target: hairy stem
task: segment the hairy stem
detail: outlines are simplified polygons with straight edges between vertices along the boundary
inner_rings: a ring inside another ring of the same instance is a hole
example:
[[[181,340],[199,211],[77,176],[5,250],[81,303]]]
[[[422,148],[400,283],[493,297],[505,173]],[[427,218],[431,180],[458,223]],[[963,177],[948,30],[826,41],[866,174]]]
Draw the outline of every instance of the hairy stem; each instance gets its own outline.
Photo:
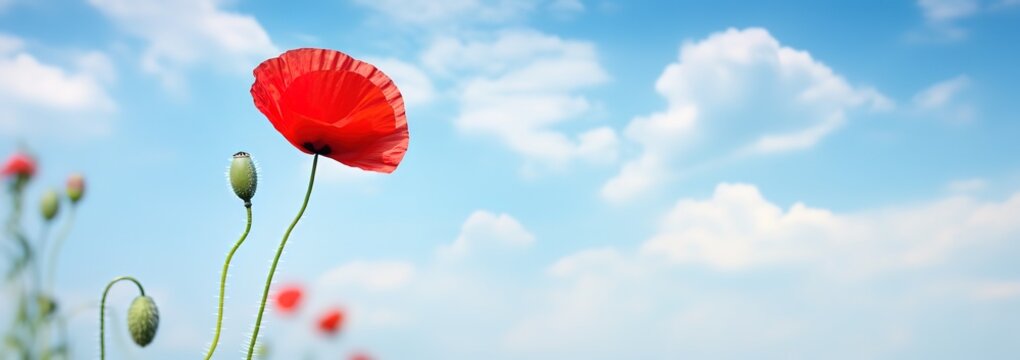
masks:
[[[48,258],[47,260],[48,270],[46,274],[47,278],[47,291],[52,294],[54,288],[57,268],[57,262],[61,248],[69,234],[74,222],[77,208],[73,203],[68,213],[68,216],[54,242],[50,249]]]
[[[105,303],[109,291],[115,283],[125,280],[133,282],[138,288],[141,296],[145,296],[145,292],[140,282],[135,278],[128,276],[120,276],[110,281],[106,287],[103,293],[100,304],[100,342],[101,360],[105,360]]]
[[[277,267],[280,258],[290,235],[292,231],[303,215],[308,204],[313,187],[319,155],[317,153],[313,158],[312,166],[307,189],[300,210],[292,222],[287,229],[279,245],[271,265],[269,273],[266,280],[256,321],[253,333],[251,337],[247,355],[247,359],[251,360],[254,354],[258,335],[273,277]]]
[[[250,203],[246,203],[247,219],[245,229],[240,237],[230,250],[224,262],[220,280],[218,307],[216,325],[213,339],[205,357],[206,360],[211,359],[217,347],[221,332],[222,322],[224,307],[224,302],[226,282],[230,263],[235,253],[245,240],[250,230],[252,222],[252,212]]]

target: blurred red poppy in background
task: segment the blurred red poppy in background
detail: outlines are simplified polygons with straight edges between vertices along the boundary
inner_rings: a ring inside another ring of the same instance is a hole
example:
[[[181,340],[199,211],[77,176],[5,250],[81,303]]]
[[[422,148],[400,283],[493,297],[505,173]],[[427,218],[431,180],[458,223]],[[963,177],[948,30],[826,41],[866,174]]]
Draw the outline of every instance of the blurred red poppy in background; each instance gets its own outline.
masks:
[[[278,57],[266,60],[254,70],[255,81],[251,89],[255,105],[290,143],[303,152],[323,155],[350,166],[372,171],[390,173],[399,165],[406,151],[409,138],[403,99],[398,89],[391,79],[372,65],[355,59],[339,51],[323,49],[304,48],[287,51]]]
[[[33,158],[24,153],[18,152],[9,157],[0,172],[4,177],[11,176],[17,176],[25,179],[30,178],[35,174],[36,168],[36,164]]]
[[[281,288],[277,292],[275,298],[277,310],[282,313],[290,313],[296,310],[302,298],[303,294],[301,287],[293,285],[289,285]]]
[[[327,311],[319,318],[317,326],[319,330],[325,334],[330,335],[337,333],[342,327],[345,316],[342,310],[334,308]]]
[[[361,352],[357,352],[350,355],[349,360],[373,360],[373,358],[369,355],[365,353]]]

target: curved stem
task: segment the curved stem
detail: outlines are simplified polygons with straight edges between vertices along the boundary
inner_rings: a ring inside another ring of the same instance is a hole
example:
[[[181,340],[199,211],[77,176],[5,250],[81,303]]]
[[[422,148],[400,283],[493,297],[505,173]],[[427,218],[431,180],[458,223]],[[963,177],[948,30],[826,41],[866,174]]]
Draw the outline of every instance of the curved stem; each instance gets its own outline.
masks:
[[[226,281],[231,260],[237,250],[245,240],[250,230],[252,222],[252,212],[250,203],[246,203],[247,219],[245,229],[240,237],[228,253],[224,263],[220,280],[218,310],[214,337],[205,357],[206,360],[210,360],[217,347],[221,332],[224,304]]]
[[[138,288],[141,296],[145,296],[145,292],[140,282],[135,278],[128,276],[120,276],[110,281],[106,287],[103,293],[100,304],[100,342],[101,360],[105,359],[105,304],[108,293],[114,284],[120,281],[127,280],[133,282]]]
[[[47,286],[46,288],[49,293],[53,292],[55,282],[57,267],[57,262],[60,251],[65,241],[69,234],[74,222],[77,207],[73,203],[68,213],[67,219],[64,223],[51,248],[49,254],[47,261],[48,268],[46,273],[47,279]]]
[[[308,204],[313,187],[319,155],[317,153],[313,158],[311,172],[305,196],[301,207],[297,215],[287,229],[280,243],[274,258],[271,264],[270,270],[266,280],[259,309],[256,320],[247,355],[247,359],[251,360],[253,356],[262,318],[272,282],[273,277],[284,248],[293,229],[301,218]]]
[[[31,263],[32,279],[34,289],[32,289],[37,297],[43,295],[42,272],[40,255],[44,250],[46,241],[48,237],[51,224],[49,221],[44,221],[41,226],[39,243],[37,249],[31,249],[30,258]]]

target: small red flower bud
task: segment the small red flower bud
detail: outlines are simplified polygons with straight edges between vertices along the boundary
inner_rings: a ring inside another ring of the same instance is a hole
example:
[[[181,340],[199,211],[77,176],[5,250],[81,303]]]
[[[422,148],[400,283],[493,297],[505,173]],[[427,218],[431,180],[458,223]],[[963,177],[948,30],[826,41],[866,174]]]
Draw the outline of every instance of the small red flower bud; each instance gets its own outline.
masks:
[[[67,182],[66,189],[68,197],[72,204],[76,204],[83,197],[85,188],[85,182],[83,176],[80,174],[73,174],[68,177]]]
[[[344,321],[345,315],[342,310],[335,308],[327,311],[319,318],[317,326],[320,331],[327,335],[332,335],[340,331]]]
[[[296,310],[303,296],[303,291],[299,286],[291,285],[282,288],[278,290],[275,297],[277,310],[282,313],[290,313]]]

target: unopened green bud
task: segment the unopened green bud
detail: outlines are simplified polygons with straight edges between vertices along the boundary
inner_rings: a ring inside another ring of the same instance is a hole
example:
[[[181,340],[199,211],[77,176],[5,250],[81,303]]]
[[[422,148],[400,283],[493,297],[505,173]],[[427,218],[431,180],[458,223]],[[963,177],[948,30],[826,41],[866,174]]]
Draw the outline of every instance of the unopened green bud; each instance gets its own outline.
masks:
[[[159,325],[159,313],[156,305],[152,298],[147,296],[139,296],[133,300],[128,311],[128,325],[129,331],[135,343],[140,346],[144,347],[151,343],[155,336]]]
[[[85,184],[83,176],[80,174],[72,174],[67,181],[67,194],[72,204],[76,204],[83,196],[85,188]]]
[[[38,295],[37,300],[40,311],[40,313],[47,317],[52,315],[56,312],[57,308],[57,304],[55,300],[51,297],[44,295]]]
[[[40,209],[43,217],[46,221],[50,221],[57,215],[59,208],[60,202],[59,195],[56,191],[51,189],[46,191],[43,195],[41,199]]]
[[[249,154],[244,152],[237,152],[233,157],[229,170],[229,180],[232,188],[236,195],[245,202],[245,206],[251,207],[251,199],[255,194],[257,186],[257,173],[255,165]]]

